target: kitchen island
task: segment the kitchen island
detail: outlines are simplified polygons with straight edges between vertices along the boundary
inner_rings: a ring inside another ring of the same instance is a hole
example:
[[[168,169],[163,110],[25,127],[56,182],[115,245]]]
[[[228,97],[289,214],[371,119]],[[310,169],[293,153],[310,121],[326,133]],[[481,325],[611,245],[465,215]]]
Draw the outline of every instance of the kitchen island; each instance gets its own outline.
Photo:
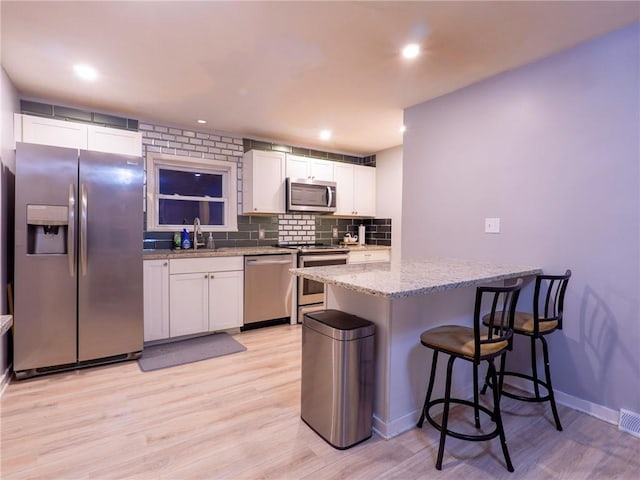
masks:
[[[425,260],[330,266],[292,269],[291,273],[326,284],[326,308],[344,311],[372,321],[376,326],[376,367],[374,393],[374,429],[383,437],[390,438],[414,427],[419,416],[425,393],[432,352],[421,345],[419,337],[424,330],[443,324],[471,325],[475,295],[475,285],[508,282],[524,276],[525,282],[542,271],[537,267],[501,264],[453,259],[434,258]],[[453,392],[456,396],[467,397],[472,396],[470,367],[468,372],[458,371],[454,379]],[[436,386],[435,395],[439,395],[443,388],[441,381]],[[447,362],[439,362],[440,369]]]

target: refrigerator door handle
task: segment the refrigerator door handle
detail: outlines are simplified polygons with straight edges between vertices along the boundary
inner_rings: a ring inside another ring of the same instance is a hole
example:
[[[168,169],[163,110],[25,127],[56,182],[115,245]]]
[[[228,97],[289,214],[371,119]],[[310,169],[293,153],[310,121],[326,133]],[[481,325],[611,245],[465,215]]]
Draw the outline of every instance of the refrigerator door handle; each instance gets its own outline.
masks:
[[[74,183],[69,185],[68,210],[68,221],[67,244],[68,265],[70,277],[75,277],[76,258],[75,260],[75,203],[76,205],[75,187]]]
[[[82,276],[86,276],[87,270],[87,192],[86,187],[83,183],[81,186],[80,221],[80,263]]]

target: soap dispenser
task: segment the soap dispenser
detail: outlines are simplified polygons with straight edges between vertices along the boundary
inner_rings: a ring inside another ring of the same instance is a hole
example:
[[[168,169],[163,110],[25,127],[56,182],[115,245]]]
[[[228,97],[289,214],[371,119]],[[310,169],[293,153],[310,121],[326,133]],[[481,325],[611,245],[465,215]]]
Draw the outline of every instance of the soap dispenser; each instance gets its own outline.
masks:
[[[182,234],[182,249],[190,249],[191,247],[191,242],[189,236],[189,234],[186,228],[184,228]]]
[[[206,242],[206,248],[209,249],[214,249],[215,247],[214,239],[212,235],[212,232],[210,232]]]

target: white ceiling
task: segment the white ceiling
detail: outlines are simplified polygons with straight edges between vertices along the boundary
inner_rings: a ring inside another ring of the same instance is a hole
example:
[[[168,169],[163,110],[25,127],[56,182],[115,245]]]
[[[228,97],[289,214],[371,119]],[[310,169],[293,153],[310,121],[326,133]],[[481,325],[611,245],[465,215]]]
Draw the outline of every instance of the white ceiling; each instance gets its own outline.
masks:
[[[2,65],[22,97],[199,129],[194,120],[204,118],[211,129],[325,150],[365,155],[400,144],[403,109],[553,53],[640,19],[640,2],[181,2],[6,2],[2,0]],[[74,77],[72,65],[80,62],[91,63],[100,73],[99,79],[89,84]],[[420,42],[424,53],[411,63],[401,58],[399,52],[407,42]],[[335,132],[331,141],[323,142],[317,138],[319,130],[327,128]]]

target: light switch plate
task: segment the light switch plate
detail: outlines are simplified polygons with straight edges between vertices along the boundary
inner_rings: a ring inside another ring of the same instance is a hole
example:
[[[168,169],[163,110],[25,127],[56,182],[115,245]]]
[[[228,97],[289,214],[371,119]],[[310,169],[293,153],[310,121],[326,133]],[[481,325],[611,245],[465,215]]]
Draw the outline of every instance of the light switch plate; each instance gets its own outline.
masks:
[[[332,238],[338,238],[338,227],[332,227]]]
[[[485,218],[485,233],[500,233],[500,218]]]
[[[264,228],[260,227],[259,226],[258,234],[259,240],[264,240],[265,238],[265,232]]]

